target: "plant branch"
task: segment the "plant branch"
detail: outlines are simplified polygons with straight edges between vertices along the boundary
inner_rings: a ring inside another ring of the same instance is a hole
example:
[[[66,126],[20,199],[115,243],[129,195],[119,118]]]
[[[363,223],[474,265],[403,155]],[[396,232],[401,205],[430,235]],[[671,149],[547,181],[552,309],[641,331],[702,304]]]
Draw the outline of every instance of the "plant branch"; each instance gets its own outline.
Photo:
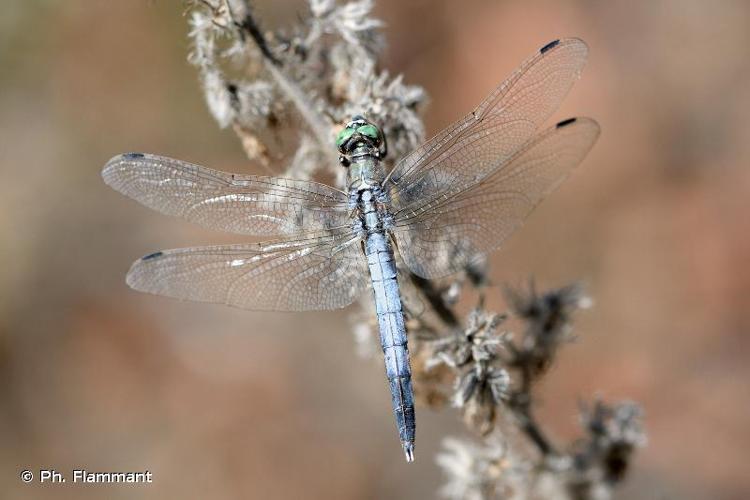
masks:
[[[446,306],[439,290],[428,280],[410,272],[410,277],[415,286],[419,289],[437,315],[447,326],[452,328],[460,326],[460,322],[455,312]]]

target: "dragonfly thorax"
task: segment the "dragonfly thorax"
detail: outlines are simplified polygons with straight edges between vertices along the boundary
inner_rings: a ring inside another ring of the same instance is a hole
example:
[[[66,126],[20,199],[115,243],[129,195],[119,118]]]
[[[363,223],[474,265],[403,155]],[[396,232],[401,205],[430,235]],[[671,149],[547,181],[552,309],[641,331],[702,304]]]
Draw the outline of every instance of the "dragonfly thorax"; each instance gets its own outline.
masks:
[[[354,149],[351,155],[347,159],[348,174],[347,178],[348,180],[347,184],[350,192],[360,192],[364,190],[376,189],[380,187],[385,178],[385,174],[384,167],[380,160],[379,156],[372,154],[372,151],[366,146],[362,145]]]

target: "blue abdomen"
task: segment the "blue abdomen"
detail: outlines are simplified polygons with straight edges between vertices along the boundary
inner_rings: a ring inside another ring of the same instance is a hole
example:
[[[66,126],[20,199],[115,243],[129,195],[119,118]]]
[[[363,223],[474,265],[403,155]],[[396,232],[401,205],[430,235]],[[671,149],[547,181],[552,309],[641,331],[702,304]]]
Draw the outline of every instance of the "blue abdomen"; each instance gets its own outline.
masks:
[[[397,424],[400,438],[408,461],[413,460],[413,450],[415,435],[415,418],[406,332],[393,252],[384,232],[374,232],[367,235],[365,246],[374,295],[379,327],[381,344],[384,353],[386,373],[391,391],[393,409]]]

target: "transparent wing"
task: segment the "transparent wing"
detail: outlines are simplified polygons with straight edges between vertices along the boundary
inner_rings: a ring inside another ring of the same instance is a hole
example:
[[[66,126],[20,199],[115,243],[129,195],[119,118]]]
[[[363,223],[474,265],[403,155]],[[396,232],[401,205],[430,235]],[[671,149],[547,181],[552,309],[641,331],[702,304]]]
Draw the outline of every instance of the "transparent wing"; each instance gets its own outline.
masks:
[[[299,239],[260,243],[202,247],[168,250],[145,256],[134,263],[127,276],[127,283],[136,290],[181,299],[225,304],[251,310],[286,311],[331,310],[349,305],[367,285],[368,272],[365,259],[361,252],[360,239],[353,236],[349,227],[332,232],[307,234]]]
[[[474,111],[441,132],[411,153],[398,163],[390,175],[388,187],[394,207],[399,209],[433,196],[447,185],[464,186],[472,184],[504,162],[516,152],[556,110],[580,74],[586,62],[588,47],[582,40],[571,38],[551,42],[526,61],[504,82],[491,93]]]
[[[103,180],[114,189],[153,209],[169,215],[176,215],[209,228],[250,235],[291,235],[303,231],[318,230],[343,225],[348,218],[347,194],[324,185],[312,182],[261,176],[239,175],[221,172],[178,160],[149,154],[130,153],[111,158],[102,171]]]
[[[533,209],[544,197],[555,189],[584,158],[599,136],[599,125],[588,117],[564,121],[538,135],[511,158],[477,183],[466,188],[446,188],[431,198],[394,213],[395,226],[393,232],[400,252],[407,266],[416,274],[429,279],[441,277],[460,270],[472,260],[497,248],[518,228]]]

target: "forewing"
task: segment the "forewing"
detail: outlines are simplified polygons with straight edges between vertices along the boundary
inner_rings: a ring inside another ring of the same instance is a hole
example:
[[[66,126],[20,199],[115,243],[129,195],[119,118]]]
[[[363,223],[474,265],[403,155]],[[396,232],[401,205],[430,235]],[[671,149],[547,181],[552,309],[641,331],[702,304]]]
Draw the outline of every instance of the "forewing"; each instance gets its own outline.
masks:
[[[336,231],[306,234],[299,239],[249,244],[188,248],[162,251],[143,257],[133,264],[127,276],[127,283],[136,290],[187,300],[225,304],[251,310],[284,311],[330,310],[343,307],[351,303],[366,286],[368,273],[359,238],[353,236],[350,228]]]
[[[538,203],[558,186],[581,161],[592,147],[599,134],[599,125],[588,117],[564,121],[538,135],[504,164],[470,187],[443,191],[437,196],[394,213],[395,226],[393,230],[401,254],[408,267],[416,274],[429,279],[441,277],[461,270],[474,259],[499,247],[520,225]]]
[[[447,186],[466,186],[472,184],[512,156],[558,108],[565,96],[579,76],[586,62],[588,47],[582,40],[570,38],[551,42],[526,61],[473,111],[465,117],[442,131],[400,161],[389,177],[390,182],[387,186],[395,209],[404,208],[426,197],[433,197]]]
[[[131,153],[113,157],[105,166],[102,173],[105,182],[116,190],[151,208],[166,214],[179,216],[208,228],[249,235],[290,235],[305,231],[318,230],[345,225],[348,218],[347,198],[344,193],[322,184],[305,181],[263,176],[240,175],[221,172],[178,160],[149,154]]]

